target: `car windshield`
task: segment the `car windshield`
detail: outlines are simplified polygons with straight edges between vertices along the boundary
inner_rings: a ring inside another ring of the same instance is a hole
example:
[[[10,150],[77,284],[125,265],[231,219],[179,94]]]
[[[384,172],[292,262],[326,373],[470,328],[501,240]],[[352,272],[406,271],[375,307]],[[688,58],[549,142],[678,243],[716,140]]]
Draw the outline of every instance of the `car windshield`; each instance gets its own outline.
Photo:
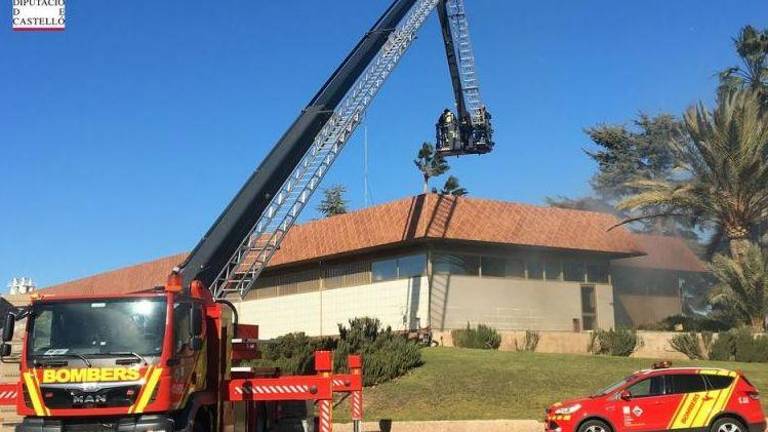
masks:
[[[141,298],[135,299],[59,302],[42,303],[34,306],[30,318],[31,333],[28,344],[28,351],[31,357],[42,356],[81,356],[117,353],[134,353],[146,356],[158,355],[161,351],[166,319],[166,310],[164,298]]]
[[[601,396],[609,394],[615,391],[621,387],[635,378],[635,375],[631,375],[598,391],[594,396]]]

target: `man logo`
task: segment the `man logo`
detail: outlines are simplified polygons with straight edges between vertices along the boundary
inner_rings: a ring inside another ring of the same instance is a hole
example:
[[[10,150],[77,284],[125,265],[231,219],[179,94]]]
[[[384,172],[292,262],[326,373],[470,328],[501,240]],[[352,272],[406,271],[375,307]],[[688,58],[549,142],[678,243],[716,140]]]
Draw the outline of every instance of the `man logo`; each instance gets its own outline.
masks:
[[[89,395],[73,395],[73,404],[98,404],[107,402],[106,396],[102,395],[93,395],[87,394]]]

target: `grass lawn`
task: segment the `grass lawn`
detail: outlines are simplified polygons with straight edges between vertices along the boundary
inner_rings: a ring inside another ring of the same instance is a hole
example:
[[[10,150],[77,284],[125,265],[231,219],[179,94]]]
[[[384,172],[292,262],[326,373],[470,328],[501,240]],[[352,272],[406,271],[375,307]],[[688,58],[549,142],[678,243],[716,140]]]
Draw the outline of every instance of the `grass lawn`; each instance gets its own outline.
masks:
[[[373,388],[364,389],[365,418],[372,421],[384,418],[397,421],[414,420],[513,419],[542,419],[545,406],[565,398],[589,394],[626,376],[635,370],[649,367],[654,360],[627,358],[578,355],[506,352],[448,348],[429,348],[423,350],[423,366],[396,380]],[[768,368],[767,364],[699,361],[676,361],[673,365],[702,365],[743,370],[752,383],[768,392]],[[336,421],[349,421],[349,408],[346,402],[336,408],[334,415]]]

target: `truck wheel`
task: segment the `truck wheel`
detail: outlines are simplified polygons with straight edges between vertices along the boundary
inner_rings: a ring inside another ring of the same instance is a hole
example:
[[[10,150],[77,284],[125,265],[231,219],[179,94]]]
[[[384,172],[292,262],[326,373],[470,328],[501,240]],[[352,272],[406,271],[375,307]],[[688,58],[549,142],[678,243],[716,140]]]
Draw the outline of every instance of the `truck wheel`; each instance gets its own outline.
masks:
[[[732,417],[723,417],[715,421],[710,428],[710,432],[747,432],[746,428],[742,422]]]
[[[611,428],[606,422],[599,420],[588,420],[580,425],[578,432],[611,432]],[[744,430],[740,432],[745,432]]]

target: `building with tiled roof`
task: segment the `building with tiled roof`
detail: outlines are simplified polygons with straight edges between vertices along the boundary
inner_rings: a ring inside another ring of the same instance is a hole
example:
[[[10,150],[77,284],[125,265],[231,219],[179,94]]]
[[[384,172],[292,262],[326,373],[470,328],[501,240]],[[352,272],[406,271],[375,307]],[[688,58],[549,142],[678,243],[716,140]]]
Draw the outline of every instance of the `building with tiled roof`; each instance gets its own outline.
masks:
[[[614,289],[611,282],[610,262],[617,259],[638,260],[645,254],[644,243],[623,227],[608,230],[618,222],[613,216],[601,213],[530,205],[492,200],[431,194],[411,197],[349,213],[294,226],[249,296],[237,301],[242,321],[260,324],[262,336],[271,337],[291,331],[303,331],[312,335],[336,333],[336,324],[357,316],[375,316],[394,329],[404,330],[428,327],[441,330],[465,326],[467,322],[488,324],[501,329],[579,330],[614,326]],[[48,294],[137,292],[163,284],[172,267],[184,260],[185,253],[46,288]]]
[[[614,305],[616,324],[626,326],[634,326],[655,323],[668,316],[703,308],[706,303],[705,291],[710,286],[707,267],[682,238],[658,235],[636,234],[635,239],[645,254],[641,256],[615,260],[611,265],[611,270],[615,301]]]

